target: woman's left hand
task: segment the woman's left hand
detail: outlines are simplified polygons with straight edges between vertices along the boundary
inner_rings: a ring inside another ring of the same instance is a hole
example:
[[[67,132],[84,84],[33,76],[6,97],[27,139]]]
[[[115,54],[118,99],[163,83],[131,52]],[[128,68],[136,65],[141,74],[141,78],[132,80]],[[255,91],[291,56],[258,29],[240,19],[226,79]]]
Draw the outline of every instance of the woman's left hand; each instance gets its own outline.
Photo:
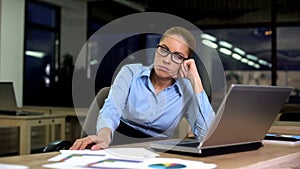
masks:
[[[198,72],[194,59],[190,59],[186,60],[182,63],[178,73],[179,77],[186,78],[190,80],[192,80],[192,78],[196,76],[196,77],[199,76]]]
[[[203,89],[202,82],[199,74],[197,68],[196,64],[194,59],[190,59],[186,60],[182,63],[178,73],[178,77],[185,78],[187,78],[191,83],[193,87],[194,91],[196,94],[200,93]]]

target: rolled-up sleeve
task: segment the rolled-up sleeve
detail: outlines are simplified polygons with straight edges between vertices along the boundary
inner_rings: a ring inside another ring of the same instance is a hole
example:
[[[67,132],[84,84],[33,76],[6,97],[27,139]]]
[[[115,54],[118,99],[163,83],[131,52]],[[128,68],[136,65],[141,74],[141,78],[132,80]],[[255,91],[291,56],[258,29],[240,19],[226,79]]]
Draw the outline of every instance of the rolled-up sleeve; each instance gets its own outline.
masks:
[[[188,110],[186,116],[187,120],[191,126],[193,132],[196,138],[200,140],[202,140],[205,136],[215,116],[215,113],[211,105],[205,92],[206,91],[202,91],[202,92],[196,95],[191,96],[190,103]]]
[[[128,93],[130,86],[130,84],[133,74],[132,70],[127,66],[124,66],[117,75],[113,84],[111,87],[108,97],[105,101],[105,103],[99,113],[96,128],[98,133],[100,129],[105,128],[105,127],[110,128],[113,133],[118,126],[119,126],[120,120],[126,101]]]

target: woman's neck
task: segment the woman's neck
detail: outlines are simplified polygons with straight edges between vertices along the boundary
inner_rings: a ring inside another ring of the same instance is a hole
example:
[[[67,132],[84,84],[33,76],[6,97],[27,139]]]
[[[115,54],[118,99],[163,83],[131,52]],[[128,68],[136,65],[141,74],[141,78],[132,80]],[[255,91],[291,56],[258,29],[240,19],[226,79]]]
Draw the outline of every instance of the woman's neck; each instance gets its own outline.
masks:
[[[150,79],[154,88],[156,92],[156,94],[157,94],[166,88],[172,85],[174,81],[174,79],[170,78],[161,78],[159,77],[153,72],[150,77]]]

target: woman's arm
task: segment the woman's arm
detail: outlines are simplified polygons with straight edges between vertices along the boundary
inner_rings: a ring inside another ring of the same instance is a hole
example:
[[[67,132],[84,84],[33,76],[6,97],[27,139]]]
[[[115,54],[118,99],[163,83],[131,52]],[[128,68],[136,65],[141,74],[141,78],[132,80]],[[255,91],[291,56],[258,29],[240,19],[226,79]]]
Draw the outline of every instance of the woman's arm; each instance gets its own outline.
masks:
[[[194,59],[187,59],[189,60],[185,60],[181,65],[181,67],[179,71],[179,76],[183,78],[187,78],[190,82],[193,88],[195,94],[198,94],[204,90],[203,87],[201,79],[197,69],[197,67]]]
[[[77,139],[73,145],[70,149],[73,150],[89,149],[96,150],[105,148],[109,147],[110,142],[111,143],[114,130],[118,127],[122,113],[122,110],[125,105],[128,93],[130,86],[131,78],[132,80],[134,70],[131,70],[132,66],[124,66],[120,71],[117,76],[112,86],[111,86],[109,95],[105,102],[105,103],[99,113],[97,123],[96,129],[97,131],[97,135],[93,135],[85,137],[86,138]],[[132,68],[140,67],[141,66],[136,66]]]
[[[98,133],[98,135],[91,135],[84,138],[78,139],[76,140],[70,149],[71,150],[81,150],[85,149],[98,150],[106,148],[108,148],[111,141],[111,130],[108,128],[102,128]]]
[[[182,63],[181,68],[179,72],[179,76],[183,77],[189,80],[193,89],[194,94],[195,95],[191,96],[191,99],[188,104],[191,104],[195,106],[189,106],[187,112],[186,117],[191,126],[192,130],[194,134],[198,139],[202,139],[205,136],[208,129],[215,116],[215,114],[204,90],[200,76],[198,72],[196,64],[194,60],[195,59],[188,59]]]

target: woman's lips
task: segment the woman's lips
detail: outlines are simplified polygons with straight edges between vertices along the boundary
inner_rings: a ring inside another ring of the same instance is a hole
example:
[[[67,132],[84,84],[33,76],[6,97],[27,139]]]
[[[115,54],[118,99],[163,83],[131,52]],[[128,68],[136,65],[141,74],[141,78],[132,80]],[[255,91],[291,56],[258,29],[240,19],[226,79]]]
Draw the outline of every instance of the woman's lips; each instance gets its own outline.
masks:
[[[159,65],[158,68],[163,71],[168,72],[170,72],[170,69],[164,66]]]

